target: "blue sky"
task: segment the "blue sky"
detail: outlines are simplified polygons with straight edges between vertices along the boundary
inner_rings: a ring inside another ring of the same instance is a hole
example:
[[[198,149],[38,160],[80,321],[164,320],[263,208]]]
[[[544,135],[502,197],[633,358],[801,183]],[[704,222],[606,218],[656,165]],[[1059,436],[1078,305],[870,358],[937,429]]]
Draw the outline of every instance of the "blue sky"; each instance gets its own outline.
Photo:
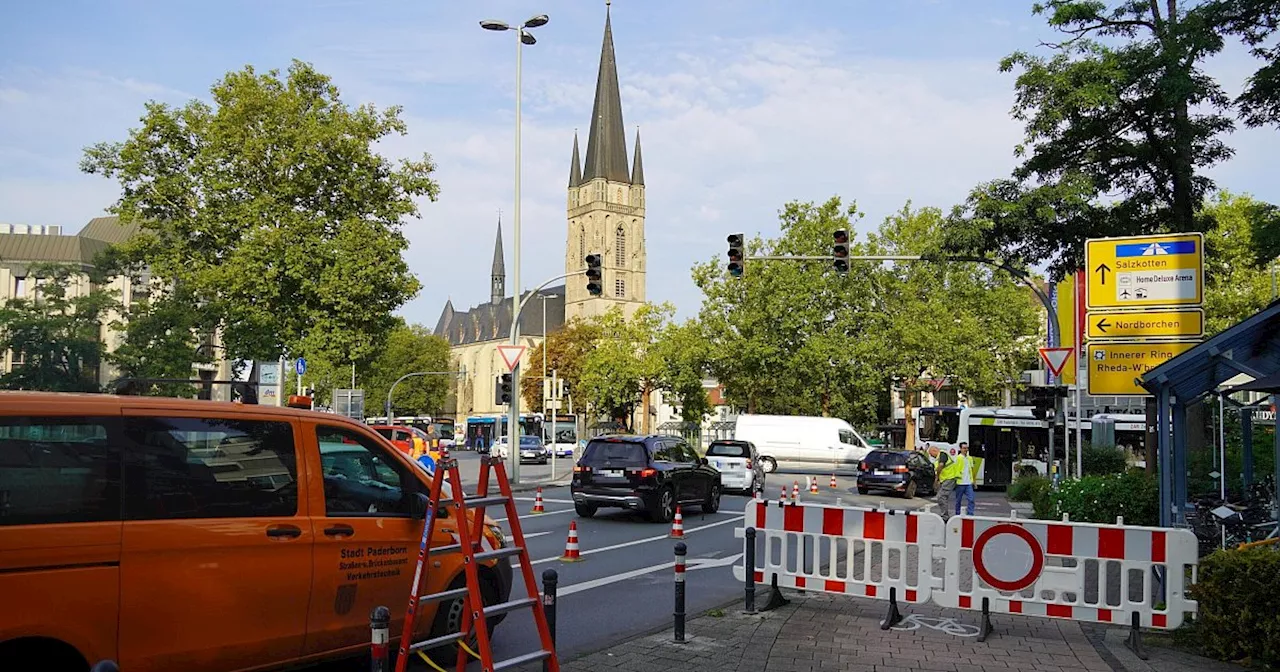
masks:
[[[114,183],[77,172],[82,148],[98,141],[123,139],[149,98],[177,104],[206,94],[217,77],[246,65],[284,69],[293,57],[311,62],[335,79],[349,103],[401,104],[411,133],[385,142],[380,150],[392,157],[430,152],[439,165],[440,201],[422,204],[422,219],[407,221],[408,263],[424,284],[421,294],[401,311],[411,320],[433,326],[446,297],[460,308],[486,300],[495,221],[503,210],[509,269],[511,244],[514,38],[479,29],[480,18],[517,21],[543,12],[552,22],[536,30],[540,43],[524,51],[523,276],[526,287],[562,271],[566,232],[565,191],[573,132],[589,119],[605,11],[603,0],[287,0],[204,3],[68,1],[6,4],[0,10],[0,222],[61,225],[74,232],[118,197]],[[702,298],[688,276],[691,265],[723,254],[724,236],[733,231],[776,233],[776,212],[785,202],[841,196],[859,203],[869,229],[906,203],[950,207],[978,182],[1008,174],[1022,129],[1009,117],[1014,76],[997,72],[998,58],[1051,37],[1025,0],[615,0],[612,10],[628,142],[640,126],[645,159],[649,300],[674,302],[683,316],[695,314]],[[1274,130],[1238,131],[1228,140],[1238,155],[1212,173],[1221,186],[1277,203],[1280,143]],[[1209,71],[1235,92],[1253,64],[1236,49],[1209,64]]]

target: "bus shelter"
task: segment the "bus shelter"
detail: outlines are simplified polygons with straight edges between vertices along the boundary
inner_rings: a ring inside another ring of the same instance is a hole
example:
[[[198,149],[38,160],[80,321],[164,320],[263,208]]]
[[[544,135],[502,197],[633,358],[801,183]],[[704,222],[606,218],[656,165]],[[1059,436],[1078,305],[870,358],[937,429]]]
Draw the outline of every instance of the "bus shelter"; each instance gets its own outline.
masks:
[[[1188,502],[1187,481],[1187,408],[1207,396],[1217,394],[1224,383],[1242,374],[1254,379],[1253,383],[1232,387],[1230,391],[1252,390],[1272,393],[1274,405],[1279,386],[1272,379],[1280,373],[1280,301],[1276,301],[1263,310],[1145,373],[1138,380],[1139,384],[1154,396],[1156,401],[1156,431],[1160,484],[1160,523],[1165,526],[1183,523]],[[1280,430],[1274,442],[1276,482],[1280,484]],[[1245,464],[1252,463],[1252,442],[1243,447]]]

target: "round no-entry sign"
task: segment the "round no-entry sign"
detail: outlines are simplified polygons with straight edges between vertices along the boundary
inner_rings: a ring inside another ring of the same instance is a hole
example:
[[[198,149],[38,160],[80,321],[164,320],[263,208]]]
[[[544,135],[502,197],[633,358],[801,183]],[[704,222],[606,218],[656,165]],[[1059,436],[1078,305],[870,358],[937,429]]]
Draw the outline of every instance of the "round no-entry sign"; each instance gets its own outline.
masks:
[[[1018,525],[1003,523],[987,528],[978,536],[973,549],[973,559],[974,569],[984,582],[998,590],[1012,592],[1024,590],[1034,584],[1044,568],[1044,552],[1039,542],[1031,532]]]

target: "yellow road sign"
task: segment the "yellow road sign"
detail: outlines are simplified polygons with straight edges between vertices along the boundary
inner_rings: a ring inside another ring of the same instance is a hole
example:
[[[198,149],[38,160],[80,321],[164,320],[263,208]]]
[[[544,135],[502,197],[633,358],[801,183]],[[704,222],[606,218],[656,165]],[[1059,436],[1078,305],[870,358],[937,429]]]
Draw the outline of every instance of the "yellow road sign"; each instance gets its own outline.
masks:
[[[1199,233],[1188,234],[1095,239],[1086,242],[1087,308],[1135,308],[1153,306],[1199,306],[1203,300],[1203,235]]]
[[[1088,344],[1088,393],[1092,395],[1114,396],[1123,395],[1133,395],[1148,396],[1148,392],[1137,383],[1138,379],[1149,370],[1197,345],[1198,341],[1183,341],[1179,342],[1139,343],[1104,342]]]
[[[1091,340],[1128,339],[1141,338],[1186,338],[1204,336],[1204,310],[1197,308],[1192,309],[1165,309],[1134,311],[1089,311],[1087,318],[1087,337]]]

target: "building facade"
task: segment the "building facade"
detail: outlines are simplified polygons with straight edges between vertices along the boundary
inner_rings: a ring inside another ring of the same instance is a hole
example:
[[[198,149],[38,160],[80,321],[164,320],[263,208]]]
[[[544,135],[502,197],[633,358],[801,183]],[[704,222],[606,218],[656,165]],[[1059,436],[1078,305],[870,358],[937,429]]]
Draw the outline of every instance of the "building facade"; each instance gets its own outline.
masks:
[[[520,343],[532,349],[568,320],[600,316],[617,306],[629,317],[645,302],[645,187],[638,129],[634,152],[628,156],[610,15],[607,11],[585,159],[580,152],[578,136],[574,135],[567,189],[567,230],[564,273],[572,274],[563,285],[547,288],[529,300],[520,317]],[[507,370],[497,346],[508,343],[512,319],[512,299],[507,293],[501,226],[499,222],[490,279],[489,300],[464,311],[455,310],[451,298],[444,306],[434,332],[450,341],[454,365],[466,368],[455,386],[446,413],[452,413],[460,425],[470,415],[496,415],[506,409],[495,400],[495,379]],[[586,255],[602,254],[603,295],[593,298],[586,290]],[[523,376],[542,377],[541,362],[529,361],[527,353],[521,365]]]

